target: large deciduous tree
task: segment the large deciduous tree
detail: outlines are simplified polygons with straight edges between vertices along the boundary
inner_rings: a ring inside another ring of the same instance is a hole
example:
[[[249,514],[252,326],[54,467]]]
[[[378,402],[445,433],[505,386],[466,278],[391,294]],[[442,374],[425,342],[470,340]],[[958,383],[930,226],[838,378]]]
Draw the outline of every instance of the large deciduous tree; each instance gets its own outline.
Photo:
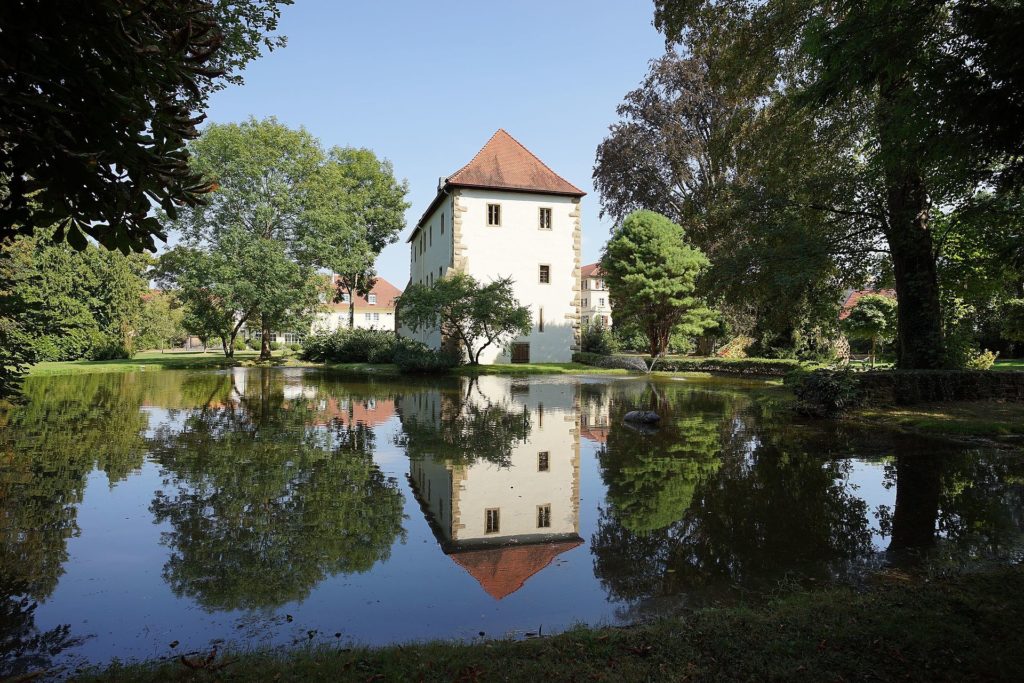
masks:
[[[700,250],[687,245],[682,227],[660,214],[650,211],[638,211],[628,216],[614,231],[602,254],[601,265],[614,307],[616,323],[633,324],[642,330],[647,340],[652,370],[657,358],[664,355],[673,331],[681,329],[691,336],[696,336],[716,324],[713,314],[695,294],[697,277],[711,264]]]
[[[861,297],[850,311],[848,316],[843,322],[843,328],[851,338],[867,340],[871,343],[870,363],[872,368],[875,364],[876,352],[879,345],[892,341],[896,332],[897,303],[892,298],[882,295],[873,294]]]
[[[379,244],[386,244],[388,237],[371,236],[367,226],[376,220],[373,202],[360,196],[361,189],[348,172],[345,150],[324,151],[317,140],[304,129],[293,130],[273,119],[252,120],[239,124],[212,125],[190,146],[193,167],[217,185],[204,204],[182,210],[173,224],[182,231],[186,244],[213,257],[217,268],[216,281],[241,296],[230,298],[235,334],[244,315],[246,324],[259,323],[262,333],[261,359],[270,358],[269,332],[304,325],[319,304],[319,269],[335,269],[347,264],[365,271]],[[404,185],[391,177],[390,188],[398,195],[397,204],[404,208]],[[378,175],[373,181],[387,185],[388,162],[377,162]],[[392,204],[387,204],[387,217],[379,220],[393,229]],[[193,279],[194,286],[204,286]]]
[[[456,345],[464,351],[470,364],[477,365],[483,351],[493,345],[501,345],[510,341],[516,336],[528,334],[531,328],[531,315],[528,308],[520,304],[514,296],[511,279],[506,277],[483,285],[470,275],[459,273],[442,279],[429,286],[420,284],[411,284],[398,299],[398,314],[402,324],[415,331],[422,329],[439,329],[444,342]]]
[[[853,121],[862,134],[858,144],[850,144],[847,156],[864,161],[862,177],[891,258],[899,305],[897,363],[906,368],[935,368],[945,362],[933,216],[937,207],[951,207],[970,200],[981,187],[1013,189],[1024,179],[1024,99],[1024,76],[1019,67],[1019,36],[1024,27],[1024,7],[1020,3],[944,2],[923,1],[863,3],[850,0],[834,3],[806,0],[786,3],[656,0],[655,24],[670,41],[682,44],[684,49],[709,56],[718,81],[729,90],[783,105],[789,112],[803,112],[815,121],[811,134],[803,137],[806,150],[833,139],[834,125]],[[844,210],[823,202],[822,211]]]
[[[292,0],[97,0],[53,3],[42,0],[13,0],[0,4],[0,177],[6,176],[10,191],[0,198],[0,238],[56,225],[76,249],[85,249],[87,234],[105,246],[126,251],[155,250],[155,239],[166,240],[164,224],[150,209],[154,202],[172,217],[178,207],[198,205],[212,186],[199,169],[190,166],[186,142],[197,137],[210,94],[230,83],[241,83],[241,70],[263,50],[284,46],[284,38],[275,34],[282,6]]]

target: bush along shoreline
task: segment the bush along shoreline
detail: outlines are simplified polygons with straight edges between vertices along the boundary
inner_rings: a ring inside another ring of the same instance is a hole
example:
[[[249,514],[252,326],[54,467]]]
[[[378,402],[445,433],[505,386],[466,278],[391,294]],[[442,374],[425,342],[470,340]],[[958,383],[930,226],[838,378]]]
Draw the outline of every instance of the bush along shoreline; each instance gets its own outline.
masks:
[[[986,400],[1024,402],[1024,371],[956,370],[892,370],[860,372],[821,369],[808,372],[796,372],[786,377],[786,383],[795,392],[797,413],[815,417],[838,417],[852,410],[865,406],[903,406],[927,403]]]
[[[327,363],[350,363],[395,364],[402,373],[444,373],[460,365],[462,359],[458,353],[446,350],[433,350],[420,342],[401,337],[391,331],[356,328],[352,329],[345,328],[330,332],[315,333],[306,338],[300,356],[303,360]]]

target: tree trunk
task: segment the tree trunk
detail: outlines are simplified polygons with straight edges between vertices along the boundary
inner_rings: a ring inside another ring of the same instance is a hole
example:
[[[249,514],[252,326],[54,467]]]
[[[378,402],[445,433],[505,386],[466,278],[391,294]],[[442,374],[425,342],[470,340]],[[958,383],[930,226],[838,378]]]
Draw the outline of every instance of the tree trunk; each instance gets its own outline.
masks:
[[[268,361],[271,359],[270,338],[270,328],[267,323],[263,323],[262,327],[261,342],[261,351],[259,359],[261,361]]]
[[[898,118],[906,115],[907,103],[900,103],[914,96],[905,88],[882,88],[879,105],[878,132],[886,189],[887,217],[886,235],[893,264],[898,305],[896,354],[898,367],[909,369],[936,369],[942,367],[944,359],[941,311],[933,239],[929,224],[930,201],[923,177],[915,161],[915,153],[896,131],[904,124]]]
[[[936,537],[936,524],[941,493],[941,459],[901,455],[896,457],[896,477],[897,489],[891,529],[890,551],[916,550],[929,548],[934,545]]]
[[[230,338],[230,343],[228,343],[228,337],[224,335],[221,335],[220,338],[222,342],[222,348],[226,358],[233,358],[234,352],[234,338],[233,334]]]
[[[876,344],[876,337],[872,335],[871,342],[871,349],[870,366],[873,370],[875,366]]]
[[[349,301],[349,329],[354,329],[354,301],[355,293],[358,289],[358,275],[355,275],[352,280],[353,286],[348,289]]]

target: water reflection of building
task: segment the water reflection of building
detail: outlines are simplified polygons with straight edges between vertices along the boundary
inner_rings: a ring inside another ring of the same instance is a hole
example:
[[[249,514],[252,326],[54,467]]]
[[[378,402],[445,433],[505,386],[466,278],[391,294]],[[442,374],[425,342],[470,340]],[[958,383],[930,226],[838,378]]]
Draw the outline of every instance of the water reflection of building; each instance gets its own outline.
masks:
[[[475,578],[489,595],[499,600],[521,588],[527,580],[548,566],[557,556],[583,543],[579,533],[579,477],[580,457],[576,389],[568,383],[541,383],[519,384],[505,377],[482,377],[449,392],[434,390],[406,396],[400,401],[399,412],[409,440],[411,486],[445,553]],[[469,442],[483,444],[478,453],[454,453],[444,447],[444,439],[432,439],[420,430],[425,423],[440,430],[456,426]],[[417,448],[426,444],[430,450]]]

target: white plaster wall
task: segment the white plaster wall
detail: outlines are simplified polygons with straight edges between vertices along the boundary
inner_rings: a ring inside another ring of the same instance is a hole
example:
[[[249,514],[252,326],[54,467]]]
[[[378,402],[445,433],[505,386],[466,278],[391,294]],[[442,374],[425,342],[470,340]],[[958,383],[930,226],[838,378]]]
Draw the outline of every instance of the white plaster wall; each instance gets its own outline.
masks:
[[[442,200],[431,215],[427,217],[414,238],[410,243],[410,284],[418,284],[429,285],[447,274],[453,263],[453,217],[452,200],[450,196]],[[421,330],[414,332],[401,324],[399,319],[399,334],[422,342],[432,348],[439,348],[442,343],[439,330]]]
[[[588,278],[583,281],[587,287],[581,290],[580,296],[586,303],[582,307],[582,319],[592,322],[600,316],[607,316],[609,327],[612,323],[612,312],[608,290],[599,287],[604,284],[603,278]]]
[[[378,311],[362,309],[357,309],[355,313],[354,322],[356,328],[364,329],[395,330],[395,313],[393,309],[382,309]],[[340,329],[347,329],[349,316],[348,311],[332,311],[318,313],[311,327],[311,331],[334,331]],[[379,313],[379,320],[367,319],[365,313]]]
[[[574,231],[578,219],[573,216],[579,206],[577,199],[563,196],[481,190],[459,189],[456,202],[467,210],[460,214],[462,220],[461,239],[466,258],[465,271],[481,281],[488,282],[507,276],[513,277],[515,294],[520,303],[529,307],[534,318],[531,333],[514,341],[530,342],[530,362],[567,362],[571,360],[577,304],[575,293],[578,263]],[[510,362],[510,356],[504,349],[489,347],[481,357],[481,363]],[[501,227],[487,226],[487,206],[490,202],[501,204]],[[541,207],[552,208],[552,230],[539,230],[539,211]],[[539,283],[539,267],[542,263],[550,266],[550,284]],[[545,330],[541,333],[538,328],[539,311],[543,306]]]

